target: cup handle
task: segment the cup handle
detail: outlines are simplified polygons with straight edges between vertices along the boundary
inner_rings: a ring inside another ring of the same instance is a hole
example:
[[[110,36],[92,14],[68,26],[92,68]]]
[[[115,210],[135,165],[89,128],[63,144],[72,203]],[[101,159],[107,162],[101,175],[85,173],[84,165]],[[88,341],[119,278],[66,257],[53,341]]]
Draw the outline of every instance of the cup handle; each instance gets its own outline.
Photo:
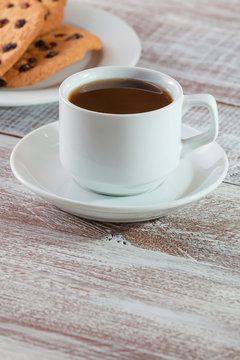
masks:
[[[183,103],[183,116],[192,106],[204,106],[209,110],[211,118],[211,122],[209,130],[200,134],[194,136],[186,139],[182,139],[182,146],[181,157],[183,157],[189,152],[199,147],[209,143],[215,140],[218,134],[218,116],[217,105],[215,100],[213,96],[208,94],[195,94],[193,95],[185,95]]]

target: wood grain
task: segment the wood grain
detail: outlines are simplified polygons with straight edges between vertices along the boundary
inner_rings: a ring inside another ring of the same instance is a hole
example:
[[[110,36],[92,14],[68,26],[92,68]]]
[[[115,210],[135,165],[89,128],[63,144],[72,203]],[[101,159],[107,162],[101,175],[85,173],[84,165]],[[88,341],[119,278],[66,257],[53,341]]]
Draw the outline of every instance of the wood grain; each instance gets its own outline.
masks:
[[[210,4],[208,0],[200,0],[188,2],[180,2],[176,0],[163,1],[153,0],[145,2],[137,0],[123,0],[119,2],[113,2],[109,0],[88,0],[89,4],[98,6],[112,12],[126,20],[137,32],[141,39],[143,49],[140,64],[156,68],[176,78],[182,84],[184,91],[193,93],[200,92],[207,92],[212,94],[220,101],[234,105],[240,105],[239,83],[240,79],[239,65],[240,29],[239,20],[240,2],[235,0],[227,1],[212,0]]]
[[[185,93],[204,92],[211,93],[218,101],[220,132],[218,139],[219,144],[226,150],[230,165],[227,181],[236,184],[240,185],[240,127],[238,119],[240,115],[240,94],[239,90],[240,78],[240,27],[239,22],[240,4],[239,0],[212,0],[210,4],[208,0],[186,1],[181,3],[177,0],[162,1],[156,0],[143,1],[135,0],[123,0],[119,2],[110,0],[87,0],[90,6],[101,8],[122,18],[135,29],[140,38],[142,46],[142,53],[138,65],[165,72],[176,78],[182,86]],[[13,107],[6,107],[0,108],[0,131],[11,134],[22,136],[42,125],[53,121],[58,120],[58,103],[33,106]],[[186,122],[198,129],[206,128],[209,124],[209,117],[205,111],[198,108],[186,114]]]
[[[176,359],[240,359],[240,337],[239,216],[239,186],[224,184],[207,197],[168,217],[139,224],[107,224],[89,221],[66,214],[45,202],[27,190],[13,178],[9,165],[9,154],[18,139],[0,135],[1,170],[0,195],[0,222],[1,236],[0,259],[0,358],[8,360],[29,359]]]
[[[206,197],[164,218],[137,224],[113,224],[90,221],[69,215],[41,199],[23,187],[12,175],[9,164],[9,156],[18,139],[13,137],[0,134],[0,360],[153,360],[157,359],[170,360],[240,360],[240,187],[224,183]],[[227,152],[231,163],[228,181],[239,184],[240,129],[238,121],[240,104],[239,89],[239,46],[240,42],[239,21],[240,2],[236,0],[200,0],[181,3],[177,0],[159,1],[123,0],[117,3],[110,0],[88,0],[89,5],[101,7],[121,17],[134,27],[141,39],[143,52],[140,64],[169,73],[178,79],[186,92],[206,91],[211,93],[219,99],[220,126],[219,142]],[[13,134],[22,135],[48,121],[54,121],[58,115],[57,105],[52,104],[44,106],[0,109],[1,130]],[[208,121],[205,111],[192,111],[183,120],[201,130],[206,128]]]

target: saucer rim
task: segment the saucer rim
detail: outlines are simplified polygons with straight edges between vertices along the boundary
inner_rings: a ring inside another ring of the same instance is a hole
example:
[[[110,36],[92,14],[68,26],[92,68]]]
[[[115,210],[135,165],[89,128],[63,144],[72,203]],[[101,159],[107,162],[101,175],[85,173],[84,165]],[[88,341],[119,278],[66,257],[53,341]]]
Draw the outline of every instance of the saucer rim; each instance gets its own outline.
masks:
[[[191,195],[182,197],[182,198],[170,201],[161,202],[153,205],[149,204],[143,205],[130,205],[126,206],[122,205],[117,206],[109,205],[93,205],[79,201],[66,198],[45,190],[33,184],[22,177],[17,168],[17,165],[15,159],[18,154],[19,150],[31,136],[41,133],[45,130],[51,127],[58,127],[59,121],[56,121],[40,127],[34,130],[25,136],[17,143],[12,151],[10,158],[10,166],[15,177],[27,188],[42,198],[64,203],[64,204],[81,206],[82,209],[90,210],[102,213],[104,209],[107,212],[122,213],[122,212],[131,214],[133,213],[142,213],[143,210],[150,211],[155,211],[170,210],[179,207],[184,206],[205,196],[216,188],[222,182],[228,171],[228,160],[225,152],[217,142],[213,142],[215,146],[219,149],[222,155],[221,157],[224,166],[221,174],[216,181],[206,188]],[[187,125],[183,124],[183,126],[189,129],[195,133],[199,133],[197,130]]]

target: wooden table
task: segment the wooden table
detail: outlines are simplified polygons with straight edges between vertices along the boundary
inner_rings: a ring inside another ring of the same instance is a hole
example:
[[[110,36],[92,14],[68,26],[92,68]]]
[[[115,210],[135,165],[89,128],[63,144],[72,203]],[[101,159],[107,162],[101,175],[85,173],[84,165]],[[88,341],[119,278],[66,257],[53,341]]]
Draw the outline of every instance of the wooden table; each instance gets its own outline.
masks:
[[[9,156],[19,138],[5,134],[0,134],[0,360],[118,359],[212,359],[240,359],[240,236],[239,139],[240,133],[239,116],[240,112],[239,71],[240,53],[239,48],[240,28],[239,24],[240,2],[235,0],[179,2],[175,0],[164,2],[153,0],[144,1],[126,0],[115,2],[108,0],[89,1],[88,2],[119,15],[133,26],[141,38],[143,49],[140,65],[158,68],[175,76],[182,84],[186,92],[208,91],[217,97],[222,124],[219,140],[229,155],[231,170],[225,182],[209,195],[170,216],[147,222],[134,224],[109,224],[85,220],[60,211],[23,187],[12,175],[9,164]],[[193,116],[193,122],[201,128],[200,117]],[[205,63],[201,48],[212,60]],[[210,43],[214,49],[217,57],[213,60]],[[198,54],[203,62],[195,61]],[[233,124],[234,137],[229,128]],[[199,42],[194,42],[194,37],[199,38]],[[178,42],[171,43],[177,36]]]

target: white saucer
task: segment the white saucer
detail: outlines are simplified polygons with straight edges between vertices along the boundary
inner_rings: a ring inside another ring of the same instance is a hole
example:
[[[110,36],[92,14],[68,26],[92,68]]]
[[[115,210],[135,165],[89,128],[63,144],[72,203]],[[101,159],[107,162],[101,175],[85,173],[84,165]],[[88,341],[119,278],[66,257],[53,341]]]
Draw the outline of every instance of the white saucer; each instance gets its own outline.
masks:
[[[54,205],[65,211],[75,215],[94,220],[116,222],[136,222],[155,218],[166,215],[176,209],[184,206],[206,195],[222,182],[227,172],[228,160],[222,148],[215,142],[194,151],[184,159],[180,161],[178,168],[172,172],[164,183],[153,191],[136,196],[122,197],[113,197],[101,195],[83,189],[75,183],[62,167],[59,160],[58,145],[58,121],[37,129],[20,140],[12,152],[10,161],[12,170],[17,179],[34,192]],[[199,132],[187,126],[183,126],[183,137],[189,137]]]
[[[64,79],[72,74],[87,68],[98,66],[116,65],[127,66],[134,66],[138,62],[141,51],[141,46],[140,41],[135,31],[126,23],[121,19],[103,10],[83,4],[78,0],[68,0],[65,10],[64,24],[70,25],[83,28],[95,34],[100,37],[103,43],[103,51],[94,51],[87,53],[83,60],[72,65],[62,70],[45,80],[35,85],[16,89],[0,88],[0,106],[10,106],[33,105],[58,101],[58,88],[60,84]]]

